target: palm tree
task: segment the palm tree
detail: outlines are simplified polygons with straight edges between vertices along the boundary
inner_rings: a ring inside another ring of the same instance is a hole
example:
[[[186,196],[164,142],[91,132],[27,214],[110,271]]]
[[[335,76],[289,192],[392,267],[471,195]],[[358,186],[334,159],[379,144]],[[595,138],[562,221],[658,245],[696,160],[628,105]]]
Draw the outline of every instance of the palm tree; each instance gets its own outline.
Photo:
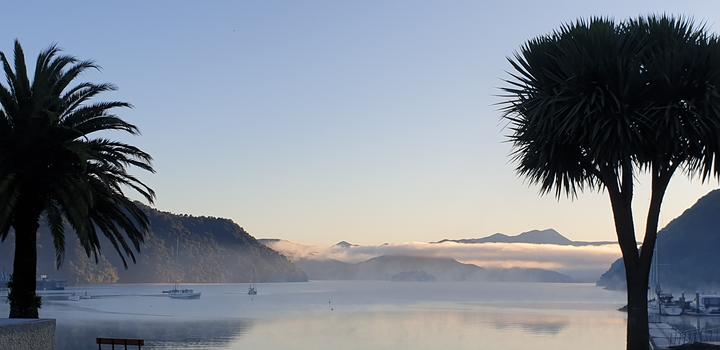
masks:
[[[541,193],[554,192],[557,197],[564,195],[573,198],[583,190],[605,190],[609,195],[618,239],[626,269],[628,308],[627,349],[647,349],[649,344],[647,304],[648,279],[657,232],[660,209],[670,179],[679,167],[691,175],[699,174],[703,180],[720,176],[720,90],[720,45],[716,37],[686,18],[648,16],[617,24],[611,19],[595,18],[566,25],[552,33],[528,41],[510,61],[514,70],[505,89],[504,116],[509,123],[518,173],[540,185]],[[645,228],[642,249],[638,249],[632,207],[635,176],[644,172],[650,173],[652,190]]]
[[[14,230],[15,250],[10,296],[10,318],[37,318],[41,299],[36,295],[37,233],[41,217],[47,220],[53,239],[58,267],[62,264],[65,248],[65,228],[72,228],[89,258],[93,255],[96,261],[101,247],[99,236],[103,235],[118,253],[127,268],[127,257],[135,261],[132,247],[138,252],[148,226],[148,220],[139,207],[125,196],[124,188],[132,188],[152,204],[155,195],[152,190],[126,171],[130,166],[153,172],[150,155],[131,145],[96,136],[96,132],[121,131],[137,135],[138,129],[112,113],[115,109],[131,106],[124,102],[89,102],[98,94],[116,89],[113,85],[84,82],[70,86],[82,72],[97,67],[92,61],[81,61],[71,56],[61,55],[57,46],[52,46],[39,54],[31,82],[28,76],[22,45],[15,41],[13,66],[2,52],[0,55],[8,85],[0,85],[0,201],[3,205],[0,209],[0,238],[4,241]]]

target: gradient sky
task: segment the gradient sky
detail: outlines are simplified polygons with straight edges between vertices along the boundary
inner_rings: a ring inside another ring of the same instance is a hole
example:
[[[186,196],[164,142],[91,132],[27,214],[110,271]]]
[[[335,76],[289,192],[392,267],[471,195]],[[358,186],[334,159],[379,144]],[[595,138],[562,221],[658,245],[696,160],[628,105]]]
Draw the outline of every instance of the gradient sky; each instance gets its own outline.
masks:
[[[716,1],[306,1],[125,1],[17,1],[5,5],[0,22],[0,50],[10,51],[13,39],[20,39],[29,57],[54,41],[72,55],[95,59],[104,70],[84,76],[89,80],[114,82],[121,90],[107,97],[131,101],[135,107],[122,115],[140,126],[144,135],[131,139],[155,156],[156,175],[142,177],[158,191],[157,208],[171,212],[230,217],[257,237],[277,237],[316,245],[345,240],[365,244],[470,237],[499,232],[510,233],[552,227],[576,240],[611,240],[615,238],[607,194],[584,194],[574,201],[538,196],[538,190],[514,174],[495,96],[509,66],[505,59],[528,38],[548,32],[565,21],[592,15],[608,15],[617,18],[663,12],[687,15],[706,21],[713,31],[719,28],[720,4]],[[674,178],[662,211],[664,224],[718,185],[690,182],[681,173]],[[636,202],[640,220],[648,197],[647,186],[640,186]]]

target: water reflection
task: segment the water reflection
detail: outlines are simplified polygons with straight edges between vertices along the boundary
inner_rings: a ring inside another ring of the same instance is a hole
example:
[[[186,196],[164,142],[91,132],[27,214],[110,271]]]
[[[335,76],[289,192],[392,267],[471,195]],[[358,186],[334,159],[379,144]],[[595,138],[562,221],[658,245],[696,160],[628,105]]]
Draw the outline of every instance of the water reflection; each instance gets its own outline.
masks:
[[[257,323],[250,332],[234,341],[228,349],[298,349],[302,350],[335,349],[357,350],[368,349],[482,349],[526,350],[530,348],[543,350],[586,349],[584,350],[623,348],[625,319],[616,311],[580,311],[562,310],[562,316],[551,311],[544,314],[533,311],[505,309],[501,310],[484,309],[468,310],[425,310],[377,311],[286,317]]]
[[[495,328],[499,330],[512,330],[516,329],[527,333],[539,335],[554,335],[559,333],[569,325],[569,317],[536,315],[528,314],[524,314],[519,317],[515,314],[514,317],[507,317],[510,315],[498,315],[498,318],[494,322]]]
[[[57,350],[86,350],[96,349],[95,341],[97,337],[120,338],[136,338],[145,339],[148,349],[225,349],[232,341],[248,332],[252,325],[251,321],[239,319],[229,319],[225,320],[186,321],[174,320],[57,320],[56,340]]]
[[[527,349],[528,342],[532,341],[535,349],[574,349],[586,342],[589,336],[597,335],[603,348],[611,343],[607,339],[618,339],[617,345],[622,345],[624,321],[620,312],[553,310],[542,311],[522,309],[474,308],[470,309],[407,307],[409,308],[387,310],[383,308],[365,311],[335,312],[304,312],[269,318],[252,320],[240,319],[181,321],[172,318],[145,320],[141,319],[109,320],[58,320],[57,339],[58,350],[95,349],[95,337],[144,338],[148,349],[218,350],[223,349],[395,349],[436,349],[440,348],[475,349],[478,344],[506,349]]]
[[[95,337],[117,337],[142,338],[147,341],[147,349],[181,349],[188,350],[253,349],[344,350],[377,349],[436,349],[571,350],[620,349],[624,347],[626,315],[615,310],[624,303],[624,294],[608,292],[590,285],[561,284],[477,283],[438,284],[424,283],[331,281],[289,284],[263,284],[258,297],[248,298],[246,285],[226,284],[196,286],[204,295],[198,300],[180,300],[151,296],[166,287],[161,285],[122,285],[81,287],[97,298],[75,302],[46,302],[41,310],[42,316],[57,319],[57,350],[96,349]],[[8,305],[0,303],[0,314],[8,314]],[[327,304],[332,299],[332,310]]]

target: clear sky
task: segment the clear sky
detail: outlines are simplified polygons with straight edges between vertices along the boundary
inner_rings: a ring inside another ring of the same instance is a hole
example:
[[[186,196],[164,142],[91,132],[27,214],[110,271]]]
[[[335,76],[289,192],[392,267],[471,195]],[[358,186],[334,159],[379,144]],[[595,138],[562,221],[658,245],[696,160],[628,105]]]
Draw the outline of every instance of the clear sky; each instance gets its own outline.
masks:
[[[14,38],[20,39],[29,57],[55,41],[70,54],[96,60],[104,69],[84,78],[118,84],[120,92],[107,96],[132,102],[136,107],[123,115],[139,126],[144,134],[131,140],[154,155],[157,175],[142,177],[158,191],[157,208],[169,211],[231,218],[257,237],[275,237],[314,244],[346,240],[364,244],[469,237],[499,232],[510,233],[552,227],[576,240],[611,240],[615,237],[606,194],[584,194],[574,201],[544,197],[514,174],[495,96],[509,66],[504,58],[530,37],[550,31],[565,21],[592,15],[608,15],[620,19],[641,14],[666,12],[693,16],[717,31],[720,20],[720,4],[716,1],[414,1],[123,1],[15,1],[5,5],[0,20],[0,49],[9,52]],[[718,185],[689,182],[679,173],[668,192],[662,215],[664,224]],[[647,199],[647,185],[637,192],[639,216]]]

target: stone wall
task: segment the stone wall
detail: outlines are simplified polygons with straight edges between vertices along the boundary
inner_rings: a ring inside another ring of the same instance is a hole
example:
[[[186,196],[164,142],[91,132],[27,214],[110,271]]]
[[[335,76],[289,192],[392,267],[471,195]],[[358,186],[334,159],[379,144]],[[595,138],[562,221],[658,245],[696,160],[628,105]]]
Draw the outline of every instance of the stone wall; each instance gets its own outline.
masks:
[[[54,350],[55,327],[55,319],[3,319],[0,319],[0,349],[27,350]]]

